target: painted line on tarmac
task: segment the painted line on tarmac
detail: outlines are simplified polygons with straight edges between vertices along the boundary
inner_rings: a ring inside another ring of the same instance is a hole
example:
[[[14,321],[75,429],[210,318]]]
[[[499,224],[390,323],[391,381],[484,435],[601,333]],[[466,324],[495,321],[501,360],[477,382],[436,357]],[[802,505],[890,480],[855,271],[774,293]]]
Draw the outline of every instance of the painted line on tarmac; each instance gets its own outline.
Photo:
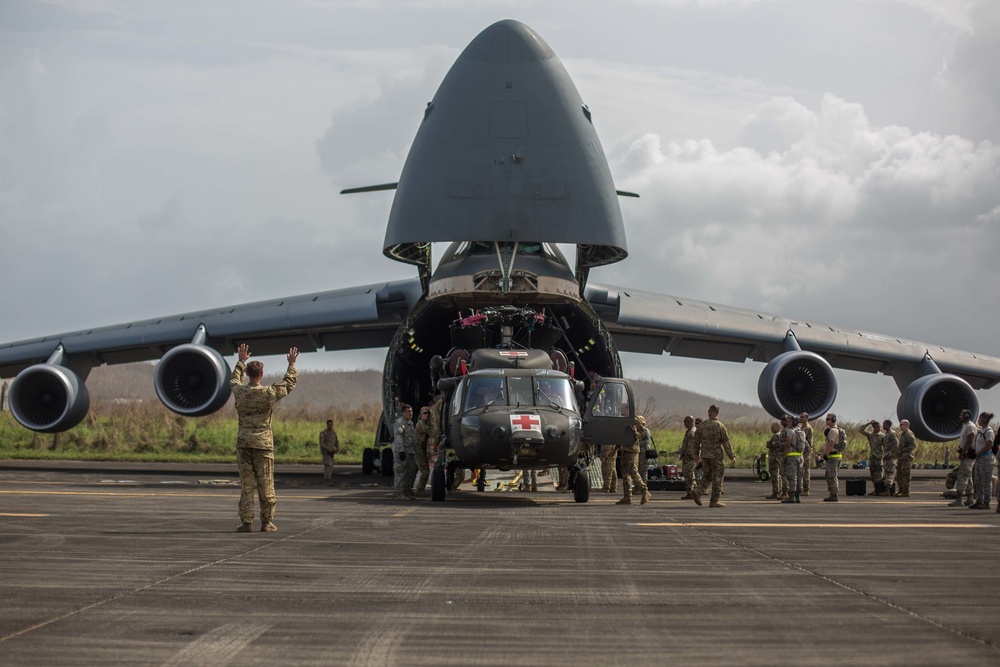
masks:
[[[707,528],[809,528],[862,529],[870,528],[875,529],[895,528],[902,529],[912,528],[917,529],[966,529],[997,528],[992,524],[964,523],[836,523],[809,523],[749,522],[745,523],[733,522],[664,522],[648,523],[644,522],[630,524],[642,527],[684,527]]]
[[[412,507],[400,511],[392,515],[392,517],[402,517],[412,513],[418,508]]]
[[[47,517],[50,515],[48,514],[18,513],[0,513],[0,517],[26,517],[30,518]]]

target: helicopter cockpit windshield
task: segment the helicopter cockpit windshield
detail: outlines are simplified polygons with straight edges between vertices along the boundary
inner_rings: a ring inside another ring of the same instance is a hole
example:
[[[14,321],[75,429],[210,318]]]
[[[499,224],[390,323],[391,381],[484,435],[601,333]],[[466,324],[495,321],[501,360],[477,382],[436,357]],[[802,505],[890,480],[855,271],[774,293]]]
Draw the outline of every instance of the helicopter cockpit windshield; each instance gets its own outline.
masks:
[[[536,406],[554,407],[558,409],[568,408],[579,412],[570,381],[566,378],[529,376],[497,376],[493,377],[473,377],[468,380],[464,409],[467,410],[489,406]]]

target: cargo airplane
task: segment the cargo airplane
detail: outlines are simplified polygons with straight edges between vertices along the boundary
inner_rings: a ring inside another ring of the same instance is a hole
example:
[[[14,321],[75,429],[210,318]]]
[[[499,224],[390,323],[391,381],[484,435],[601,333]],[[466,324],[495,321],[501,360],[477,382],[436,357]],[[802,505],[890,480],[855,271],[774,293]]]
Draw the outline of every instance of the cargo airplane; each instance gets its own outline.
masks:
[[[587,107],[557,56],[539,35],[522,23],[507,19],[487,27],[464,49],[427,106],[398,181],[344,192],[394,191],[383,247],[386,257],[416,266],[415,278],[320,292],[0,344],[0,377],[16,376],[10,388],[10,408],[21,425],[39,432],[61,432],[81,422],[89,408],[86,376],[95,365],[157,360],[154,379],[158,399],[177,414],[194,417],[217,411],[229,399],[229,356],[244,341],[258,354],[280,354],[293,345],[304,351],[388,347],[384,368],[382,430],[397,417],[400,403],[424,405],[444,386],[469,400],[472,382],[460,382],[461,367],[484,349],[531,350],[532,364],[541,361],[531,391],[495,369],[486,384],[504,385],[504,404],[519,390],[526,399],[506,408],[530,407],[529,416],[554,405],[535,391],[544,375],[571,385],[593,373],[610,379],[623,376],[619,351],[765,364],[756,387],[763,407],[772,415],[808,413],[813,418],[832,408],[838,391],[834,368],[891,375],[901,392],[896,411],[923,440],[942,441],[958,437],[961,409],[979,410],[976,391],[1000,382],[1000,359],[926,344],[635,289],[593,283],[591,269],[623,260],[628,254],[619,197],[632,194],[617,190]],[[465,449],[469,465],[523,467],[531,457],[523,453],[515,464],[511,447]],[[495,327],[470,325],[487,310],[503,307],[532,311],[523,322]],[[539,456],[546,443],[564,438],[560,429],[544,429],[523,451]],[[573,407],[564,383],[558,411],[575,423],[584,407]],[[576,456],[578,445],[561,439],[561,454],[544,460],[565,463]],[[465,413],[461,397],[446,405],[446,419]],[[431,243],[450,243],[433,271]],[[514,424],[491,423],[489,432],[509,438]],[[576,247],[573,268],[556,244]],[[478,407],[486,424],[492,408]]]

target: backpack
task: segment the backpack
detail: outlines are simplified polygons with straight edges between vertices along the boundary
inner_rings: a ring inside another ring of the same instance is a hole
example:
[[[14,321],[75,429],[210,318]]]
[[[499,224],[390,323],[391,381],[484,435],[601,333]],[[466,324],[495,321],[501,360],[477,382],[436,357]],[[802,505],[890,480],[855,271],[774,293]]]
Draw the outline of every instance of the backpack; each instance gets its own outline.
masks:
[[[800,453],[804,451],[805,445],[805,433],[799,428],[790,429],[794,438],[789,450]]]
[[[839,436],[838,441],[834,449],[838,453],[843,453],[846,449],[847,444],[846,441],[846,432],[844,429],[837,427],[839,432]]]

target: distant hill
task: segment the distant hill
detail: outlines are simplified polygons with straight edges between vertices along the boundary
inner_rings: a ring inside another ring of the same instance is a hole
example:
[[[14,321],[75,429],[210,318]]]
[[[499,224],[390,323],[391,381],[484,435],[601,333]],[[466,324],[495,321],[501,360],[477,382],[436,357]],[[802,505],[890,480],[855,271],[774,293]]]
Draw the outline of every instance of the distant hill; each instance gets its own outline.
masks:
[[[373,370],[361,371],[306,371],[301,373],[297,389],[282,402],[285,409],[306,408],[314,410],[339,409],[352,409],[380,405],[381,387],[381,372]],[[765,423],[771,419],[759,406],[724,401],[676,387],[648,380],[631,380],[636,396],[637,411],[653,421],[655,426],[678,426],[684,415],[705,416],[708,405],[716,402],[721,408],[723,422],[742,421]],[[153,365],[139,363],[94,368],[86,382],[93,401],[109,403],[117,399],[158,403],[153,384]],[[280,376],[266,375],[265,382],[280,381]]]

